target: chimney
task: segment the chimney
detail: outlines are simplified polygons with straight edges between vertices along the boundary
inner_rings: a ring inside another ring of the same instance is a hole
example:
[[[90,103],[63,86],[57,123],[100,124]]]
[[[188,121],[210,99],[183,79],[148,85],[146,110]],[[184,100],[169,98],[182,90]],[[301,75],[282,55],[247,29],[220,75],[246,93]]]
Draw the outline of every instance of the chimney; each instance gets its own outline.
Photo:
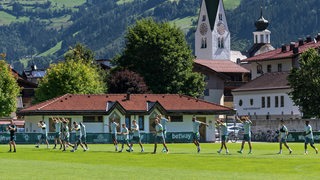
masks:
[[[293,50],[295,46],[295,42],[291,42],[290,45],[290,50],[288,51],[292,51]]]
[[[287,51],[286,46],[285,44],[282,44],[281,48],[281,52],[286,52]]]
[[[298,47],[294,47],[293,50],[293,54],[298,54],[299,52],[299,48]]]
[[[318,33],[316,37],[316,41],[319,42],[320,40],[320,33]]]
[[[130,92],[127,92],[126,99],[126,100],[130,100]]]
[[[302,46],[304,43],[303,39],[301,38],[298,39],[299,45],[300,46]]]
[[[307,43],[312,42],[312,39],[310,35],[308,35],[306,39],[306,41]]]
[[[241,59],[239,58],[237,58],[236,63],[239,64],[241,63]]]

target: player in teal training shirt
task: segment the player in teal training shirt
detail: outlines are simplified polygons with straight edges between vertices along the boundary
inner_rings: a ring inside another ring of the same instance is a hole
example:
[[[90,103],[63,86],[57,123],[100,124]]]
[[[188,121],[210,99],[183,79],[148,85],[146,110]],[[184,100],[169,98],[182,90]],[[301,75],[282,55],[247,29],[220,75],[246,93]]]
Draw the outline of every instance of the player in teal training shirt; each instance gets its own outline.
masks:
[[[251,137],[251,127],[252,123],[248,116],[244,116],[239,119],[237,116],[237,120],[239,120],[243,125],[244,131],[244,135],[243,140],[242,142],[240,151],[237,152],[239,153],[243,153],[243,150],[245,142],[247,141],[249,146],[249,154],[253,153],[252,152]]]

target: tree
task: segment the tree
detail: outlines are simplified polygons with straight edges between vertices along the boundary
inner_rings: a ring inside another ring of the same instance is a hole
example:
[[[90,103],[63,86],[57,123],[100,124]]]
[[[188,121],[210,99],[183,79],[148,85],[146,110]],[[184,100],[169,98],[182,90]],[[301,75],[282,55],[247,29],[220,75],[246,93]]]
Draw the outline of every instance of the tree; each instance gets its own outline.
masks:
[[[108,92],[111,93],[128,93],[126,92],[139,94],[148,93],[148,88],[144,81],[143,77],[136,73],[125,69],[126,70],[116,70],[111,73],[108,79]]]
[[[89,49],[83,45],[79,43],[74,46],[76,47],[71,47],[69,51],[66,53],[64,57],[66,61],[71,61],[69,60],[76,61],[83,63],[91,64],[95,62],[95,60],[94,53]]]
[[[99,73],[97,72],[95,67],[82,63],[75,61],[67,61],[65,62],[61,62],[57,64],[53,65],[48,69],[46,74],[42,80],[40,80],[38,89],[36,91],[35,96],[36,102],[44,101],[67,93],[76,94],[100,94],[105,92],[106,87]]]
[[[119,57],[115,59],[116,64],[120,66],[136,72],[143,76],[147,85],[153,93],[179,93],[193,96],[197,96],[201,95],[204,89],[204,84],[203,77],[198,73],[192,72],[192,66],[194,58],[190,49],[186,42],[183,32],[175,26],[170,26],[168,22],[158,23],[151,19],[142,19],[129,29],[126,35],[126,46],[124,52]]]
[[[295,105],[299,106],[305,117],[320,117],[320,108],[319,110],[320,102],[320,56],[316,49],[310,49],[303,53],[302,52],[301,58],[299,61],[300,68],[293,68],[290,73],[288,79],[290,85],[292,89],[289,94],[295,104]]]
[[[13,75],[9,66],[4,60],[0,60],[0,110],[0,117],[9,116],[13,111],[14,113],[17,109],[17,98],[19,95],[20,91],[20,87],[19,87],[15,78]]]

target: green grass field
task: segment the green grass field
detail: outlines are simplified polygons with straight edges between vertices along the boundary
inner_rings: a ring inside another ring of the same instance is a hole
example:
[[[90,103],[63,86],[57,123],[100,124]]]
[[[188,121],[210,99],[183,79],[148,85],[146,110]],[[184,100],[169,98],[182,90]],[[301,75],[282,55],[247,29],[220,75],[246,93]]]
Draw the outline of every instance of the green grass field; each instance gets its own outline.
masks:
[[[131,153],[123,152],[122,153],[114,152],[114,147],[110,144],[89,145],[90,150],[84,153],[80,149],[76,152],[62,152],[58,150],[46,149],[43,144],[38,150],[32,145],[17,145],[17,153],[7,153],[8,145],[0,145],[0,170],[2,179],[168,179],[265,179],[317,179],[320,159],[320,155],[316,155],[313,149],[309,149],[309,154],[304,156],[302,143],[289,144],[293,150],[293,154],[289,155],[285,148],[283,155],[278,155],[278,143],[253,143],[253,154],[247,154],[247,145],[243,155],[236,152],[240,148],[240,143],[228,143],[230,152],[229,156],[224,153],[219,154],[216,152],[220,147],[219,143],[208,143],[200,145],[202,149],[200,154],[196,154],[196,147],[192,144],[167,144],[171,153],[167,154],[161,152],[162,146],[158,146],[158,154],[150,154],[153,150],[153,145],[149,144],[145,145],[145,153],[140,153],[140,148],[135,144],[135,151]]]

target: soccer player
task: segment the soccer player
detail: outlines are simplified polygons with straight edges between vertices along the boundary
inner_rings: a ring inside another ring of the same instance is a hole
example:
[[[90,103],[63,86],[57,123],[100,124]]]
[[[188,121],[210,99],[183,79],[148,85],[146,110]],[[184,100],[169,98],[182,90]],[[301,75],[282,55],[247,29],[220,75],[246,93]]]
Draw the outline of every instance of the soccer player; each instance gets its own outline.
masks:
[[[281,125],[279,132],[280,132],[279,137],[280,146],[280,150],[278,154],[282,154],[282,145],[283,143],[288,150],[289,150],[289,154],[293,153],[292,152],[291,148],[287,145],[287,141],[288,131],[287,127],[284,124],[284,120],[281,120],[280,123],[280,127]]]
[[[52,118],[54,122],[55,134],[54,141],[54,145],[53,149],[57,149],[56,148],[58,142],[60,145],[60,149],[62,149],[61,134],[61,123],[62,121],[58,118],[56,118],[52,117]]]
[[[196,146],[197,146],[197,152],[200,153],[200,149],[201,150],[199,141],[200,139],[200,135],[199,128],[201,124],[208,126],[209,126],[208,124],[197,120],[196,119],[195,115],[192,119],[193,125],[193,141]]]
[[[86,150],[86,149],[83,145],[81,139],[82,135],[80,125],[76,122],[74,120],[73,125],[75,126],[71,129],[75,131],[76,135],[76,141],[72,150],[71,151],[71,152],[75,152],[76,151],[78,146],[80,145],[83,149],[85,152]]]
[[[10,134],[10,139],[9,144],[10,148],[8,152],[12,152],[12,145],[14,149],[13,152],[16,152],[16,144],[15,142],[16,138],[16,134],[17,128],[14,123],[12,119],[11,122],[12,123],[8,126],[7,130],[9,130]]]
[[[82,133],[81,140],[85,147],[87,151],[89,150],[86,140],[86,129],[85,125],[81,122],[80,121],[81,135]]]
[[[111,126],[110,124],[111,130],[111,134],[114,146],[115,146],[115,151],[118,151],[118,147],[117,136],[117,128],[119,125],[116,121],[115,123],[115,119],[112,119],[111,122]]]
[[[220,154],[223,148],[223,146],[226,150],[226,154],[230,153],[229,152],[228,149],[226,145],[226,143],[228,136],[228,131],[227,126],[223,119],[219,119],[216,121],[216,125],[220,128],[221,136],[221,146],[220,150],[216,151]]]
[[[69,140],[70,136],[68,122],[69,124],[69,120],[68,120],[64,118],[63,117],[62,124],[62,140],[63,150],[61,151],[66,151],[66,148],[70,145],[72,148],[72,144],[70,144]]]
[[[171,119],[169,115],[167,118],[164,117],[160,114],[158,114],[158,118],[160,121],[160,123],[163,127],[163,132],[165,140],[166,138],[166,132],[167,132],[166,128],[166,124],[171,121]],[[164,147],[162,151],[165,152],[165,148]]]
[[[138,125],[136,120],[134,120],[132,121],[133,125],[131,126],[131,130],[133,133],[133,137],[130,145],[129,150],[126,151],[130,152],[133,151],[133,142],[135,142],[139,144],[141,149],[141,152],[144,152],[144,149],[141,141],[141,137],[140,132],[139,125]]]
[[[154,150],[153,154],[156,154],[157,147],[157,143],[160,143],[160,141],[163,145],[167,153],[169,153],[169,151],[166,145],[163,133],[163,128],[161,124],[160,123],[158,118],[157,117],[155,121],[156,127],[155,125],[156,133],[156,134],[154,146]]]
[[[47,129],[46,125],[44,121],[40,121],[38,124],[38,127],[41,128],[41,136],[38,143],[38,144],[34,147],[39,148],[40,145],[43,140],[47,145],[47,148],[49,148],[49,144],[47,138]]]
[[[316,154],[318,154],[318,150],[314,145],[314,140],[313,136],[312,127],[309,123],[311,122],[307,120],[305,123],[306,124],[305,129],[304,135],[305,137],[305,143],[304,147],[305,151],[305,154],[308,154],[307,147],[307,146],[310,142],[310,145],[314,150],[315,148]]]
[[[121,132],[117,133],[123,136],[121,137],[123,138],[121,144],[122,142],[121,150],[120,148],[119,152],[122,152],[124,148],[124,144],[125,144],[130,148],[131,148],[129,142],[129,131],[127,127],[126,128],[126,124],[122,124],[122,128]],[[130,152],[130,151],[131,150],[127,151]]]
[[[243,124],[244,130],[244,135],[243,140],[242,142],[240,151],[237,152],[242,154],[243,152],[244,145],[247,140],[249,147],[249,153],[247,154],[251,154],[252,153],[251,136],[251,127],[252,123],[248,116],[244,116],[240,118],[236,117],[238,121],[239,121]]]

